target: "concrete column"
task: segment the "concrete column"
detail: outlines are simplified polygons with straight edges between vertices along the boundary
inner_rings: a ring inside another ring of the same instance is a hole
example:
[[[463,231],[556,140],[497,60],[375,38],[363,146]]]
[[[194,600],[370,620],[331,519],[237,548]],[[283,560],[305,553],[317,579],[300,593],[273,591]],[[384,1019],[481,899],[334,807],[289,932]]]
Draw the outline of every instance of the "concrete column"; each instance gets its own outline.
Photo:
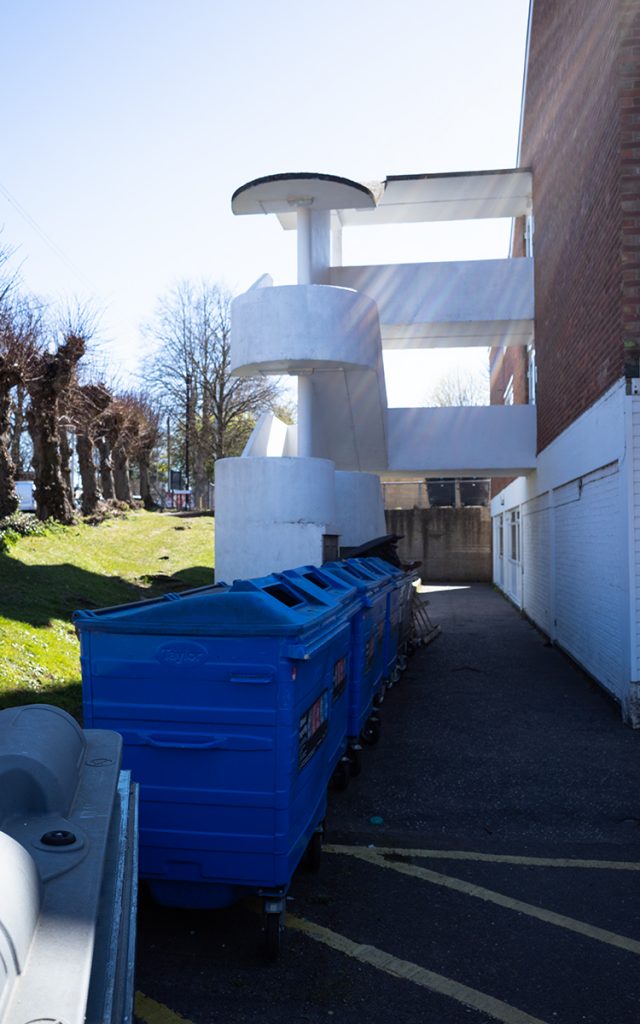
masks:
[[[309,207],[299,207],[297,213],[297,247],[298,285],[326,283],[331,257],[331,211],[320,210],[314,211]],[[297,411],[298,457],[312,457],[312,382],[310,374],[298,375],[298,406]]]
[[[298,457],[312,457],[312,447],[312,404],[313,400],[312,379],[311,373],[297,375],[297,382],[298,386],[297,417]]]
[[[327,284],[331,258],[331,213],[327,210],[314,210],[310,207],[301,206],[297,211],[297,258],[298,284]]]
[[[300,207],[297,211],[297,260],[298,284],[308,284],[312,283],[311,276],[311,210],[307,207]]]
[[[331,212],[327,210],[311,210],[310,220],[311,228],[310,249],[311,271],[311,283],[319,285],[328,284],[331,261]]]
[[[342,242],[342,226],[337,219],[337,214],[336,219],[333,224],[331,232],[331,267],[340,267],[343,265]]]

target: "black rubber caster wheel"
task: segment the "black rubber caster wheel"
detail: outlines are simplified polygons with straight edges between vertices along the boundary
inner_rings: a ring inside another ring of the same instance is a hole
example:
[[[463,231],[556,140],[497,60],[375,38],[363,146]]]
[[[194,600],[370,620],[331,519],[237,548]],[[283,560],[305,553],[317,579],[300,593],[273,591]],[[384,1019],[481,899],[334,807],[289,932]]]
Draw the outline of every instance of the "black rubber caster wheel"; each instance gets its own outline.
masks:
[[[351,775],[351,769],[349,760],[345,758],[339,762],[335,769],[331,780],[332,788],[336,791],[341,792],[347,789]]]
[[[302,864],[305,869],[310,872],[316,872],[320,870],[322,858],[323,832],[316,830],[313,834],[308,844],[303,857]]]
[[[354,744],[349,749],[348,754],[350,765],[350,772],[352,777],[356,777],[360,775],[362,770],[362,747],[358,744]]]
[[[378,743],[380,736],[380,719],[372,715],[367,721],[362,731],[360,739],[362,744],[369,746],[373,746]]]

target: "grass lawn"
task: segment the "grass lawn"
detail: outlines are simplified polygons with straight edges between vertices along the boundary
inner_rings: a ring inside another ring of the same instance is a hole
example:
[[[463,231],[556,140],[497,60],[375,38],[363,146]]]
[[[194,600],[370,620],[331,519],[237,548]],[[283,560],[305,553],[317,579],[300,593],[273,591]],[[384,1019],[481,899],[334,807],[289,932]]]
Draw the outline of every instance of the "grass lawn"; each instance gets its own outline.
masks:
[[[78,717],[81,709],[81,683],[78,642],[71,619],[74,609],[97,608],[161,595],[173,589],[213,583],[214,520],[210,516],[188,517],[138,511],[122,519],[109,520],[97,527],[81,524],[45,536],[22,538],[7,552],[0,552],[0,708],[23,703],[44,702],[59,705]]]

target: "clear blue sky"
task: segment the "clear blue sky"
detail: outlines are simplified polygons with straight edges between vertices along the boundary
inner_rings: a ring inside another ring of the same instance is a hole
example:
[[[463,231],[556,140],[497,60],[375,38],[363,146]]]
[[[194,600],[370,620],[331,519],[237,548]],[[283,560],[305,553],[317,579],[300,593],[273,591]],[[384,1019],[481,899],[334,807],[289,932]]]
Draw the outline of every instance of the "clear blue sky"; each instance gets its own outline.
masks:
[[[0,221],[3,243],[15,246],[25,287],[49,298],[90,297],[103,312],[102,330],[113,358],[132,371],[140,348],[139,324],[151,315],[157,296],[179,279],[209,277],[240,291],[267,270],[282,284],[294,279],[294,239],[271,218],[232,217],[230,195],[241,184],[260,175],[293,170],[322,171],[367,181],[393,174],[509,167],[515,165],[528,0],[368,0],[326,0],[318,4],[281,0],[0,0],[4,100],[0,174]],[[415,229],[362,229],[345,234],[345,262],[493,256],[506,255],[507,225],[491,222],[480,225],[437,225]],[[4,190],[23,208],[56,249],[17,211]]]

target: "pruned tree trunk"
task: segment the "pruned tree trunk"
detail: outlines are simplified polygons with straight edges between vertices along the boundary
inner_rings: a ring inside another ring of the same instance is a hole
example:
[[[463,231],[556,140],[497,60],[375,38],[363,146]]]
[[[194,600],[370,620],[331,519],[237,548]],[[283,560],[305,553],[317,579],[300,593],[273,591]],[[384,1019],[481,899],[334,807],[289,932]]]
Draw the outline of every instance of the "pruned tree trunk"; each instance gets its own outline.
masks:
[[[81,510],[83,515],[87,516],[95,512],[101,497],[97,482],[97,476],[93,458],[94,446],[92,440],[88,435],[78,432],[76,436],[76,447],[79,469],[82,485],[82,495]]]
[[[35,474],[35,483],[34,494],[38,519],[44,520],[52,518],[66,525],[74,522],[74,510],[68,498],[68,493],[61,470],[60,443],[57,431],[57,419],[54,411],[43,404],[32,402],[27,415],[27,419],[33,447],[32,462]]]
[[[202,414],[200,420],[200,428],[194,436],[193,485],[194,508],[200,510],[206,507],[208,503],[208,478],[207,467],[212,455],[212,441],[211,412],[209,396],[205,393],[202,400]]]
[[[129,465],[128,454],[124,446],[118,441],[114,446],[112,454],[113,458],[113,477],[116,499],[127,504],[133,505],[133,502],[130,483],[130,469]]]
[[[145,509],[150,511],[156,507],[151,491],[150,472],[150,453],[145,452],[140,454],[138,462],[140,477],[140,493],[143,503]]]
[[[60,445],[60,451],[61,473],[63,481],[67,494],[67,498],[71,506],[75,509],[75,498],[73,490],[71,463],[72,457],[72,448],[69,439],[67,428],[59,427]]]
[[[22,440],[22,436],[25,426],[25,414],[26,390],[23,384],[19,383],[16,388],[15,392],[15,396],[12,407],[13,413],[13,421],[11,429],[10,448],[10,455],[15,468],[15,475],[16,479],[21,479],[24,474],[24,469],[21,444]]]
[[[15,467],[9,451],[9,440],[8,436],[10,409],[10,394],[8,388],[3,388],[0,377],[0,518],[11,515],[19,509],[20,502],[15,487]]]
[[[106,437],[101,437],[96,440],[96,445],[99,455],[99,468],[102,494],[105,500],[115,500],[115,488],[110,445]]]
[[[35,473],[35,499],[38,518],[43,520],[53,518],[64,524],[72,524],[75,520],[74,509],[70,499],[69,489],[64,478],[61,450],[59,402],[70,385],[77,363],[85,352],[85,340],[72,333],[54,354],[48,353],[41,357],[37,372],[29,383],[30,404],[27,414],[27,422],[33,445],[33,465]]]

